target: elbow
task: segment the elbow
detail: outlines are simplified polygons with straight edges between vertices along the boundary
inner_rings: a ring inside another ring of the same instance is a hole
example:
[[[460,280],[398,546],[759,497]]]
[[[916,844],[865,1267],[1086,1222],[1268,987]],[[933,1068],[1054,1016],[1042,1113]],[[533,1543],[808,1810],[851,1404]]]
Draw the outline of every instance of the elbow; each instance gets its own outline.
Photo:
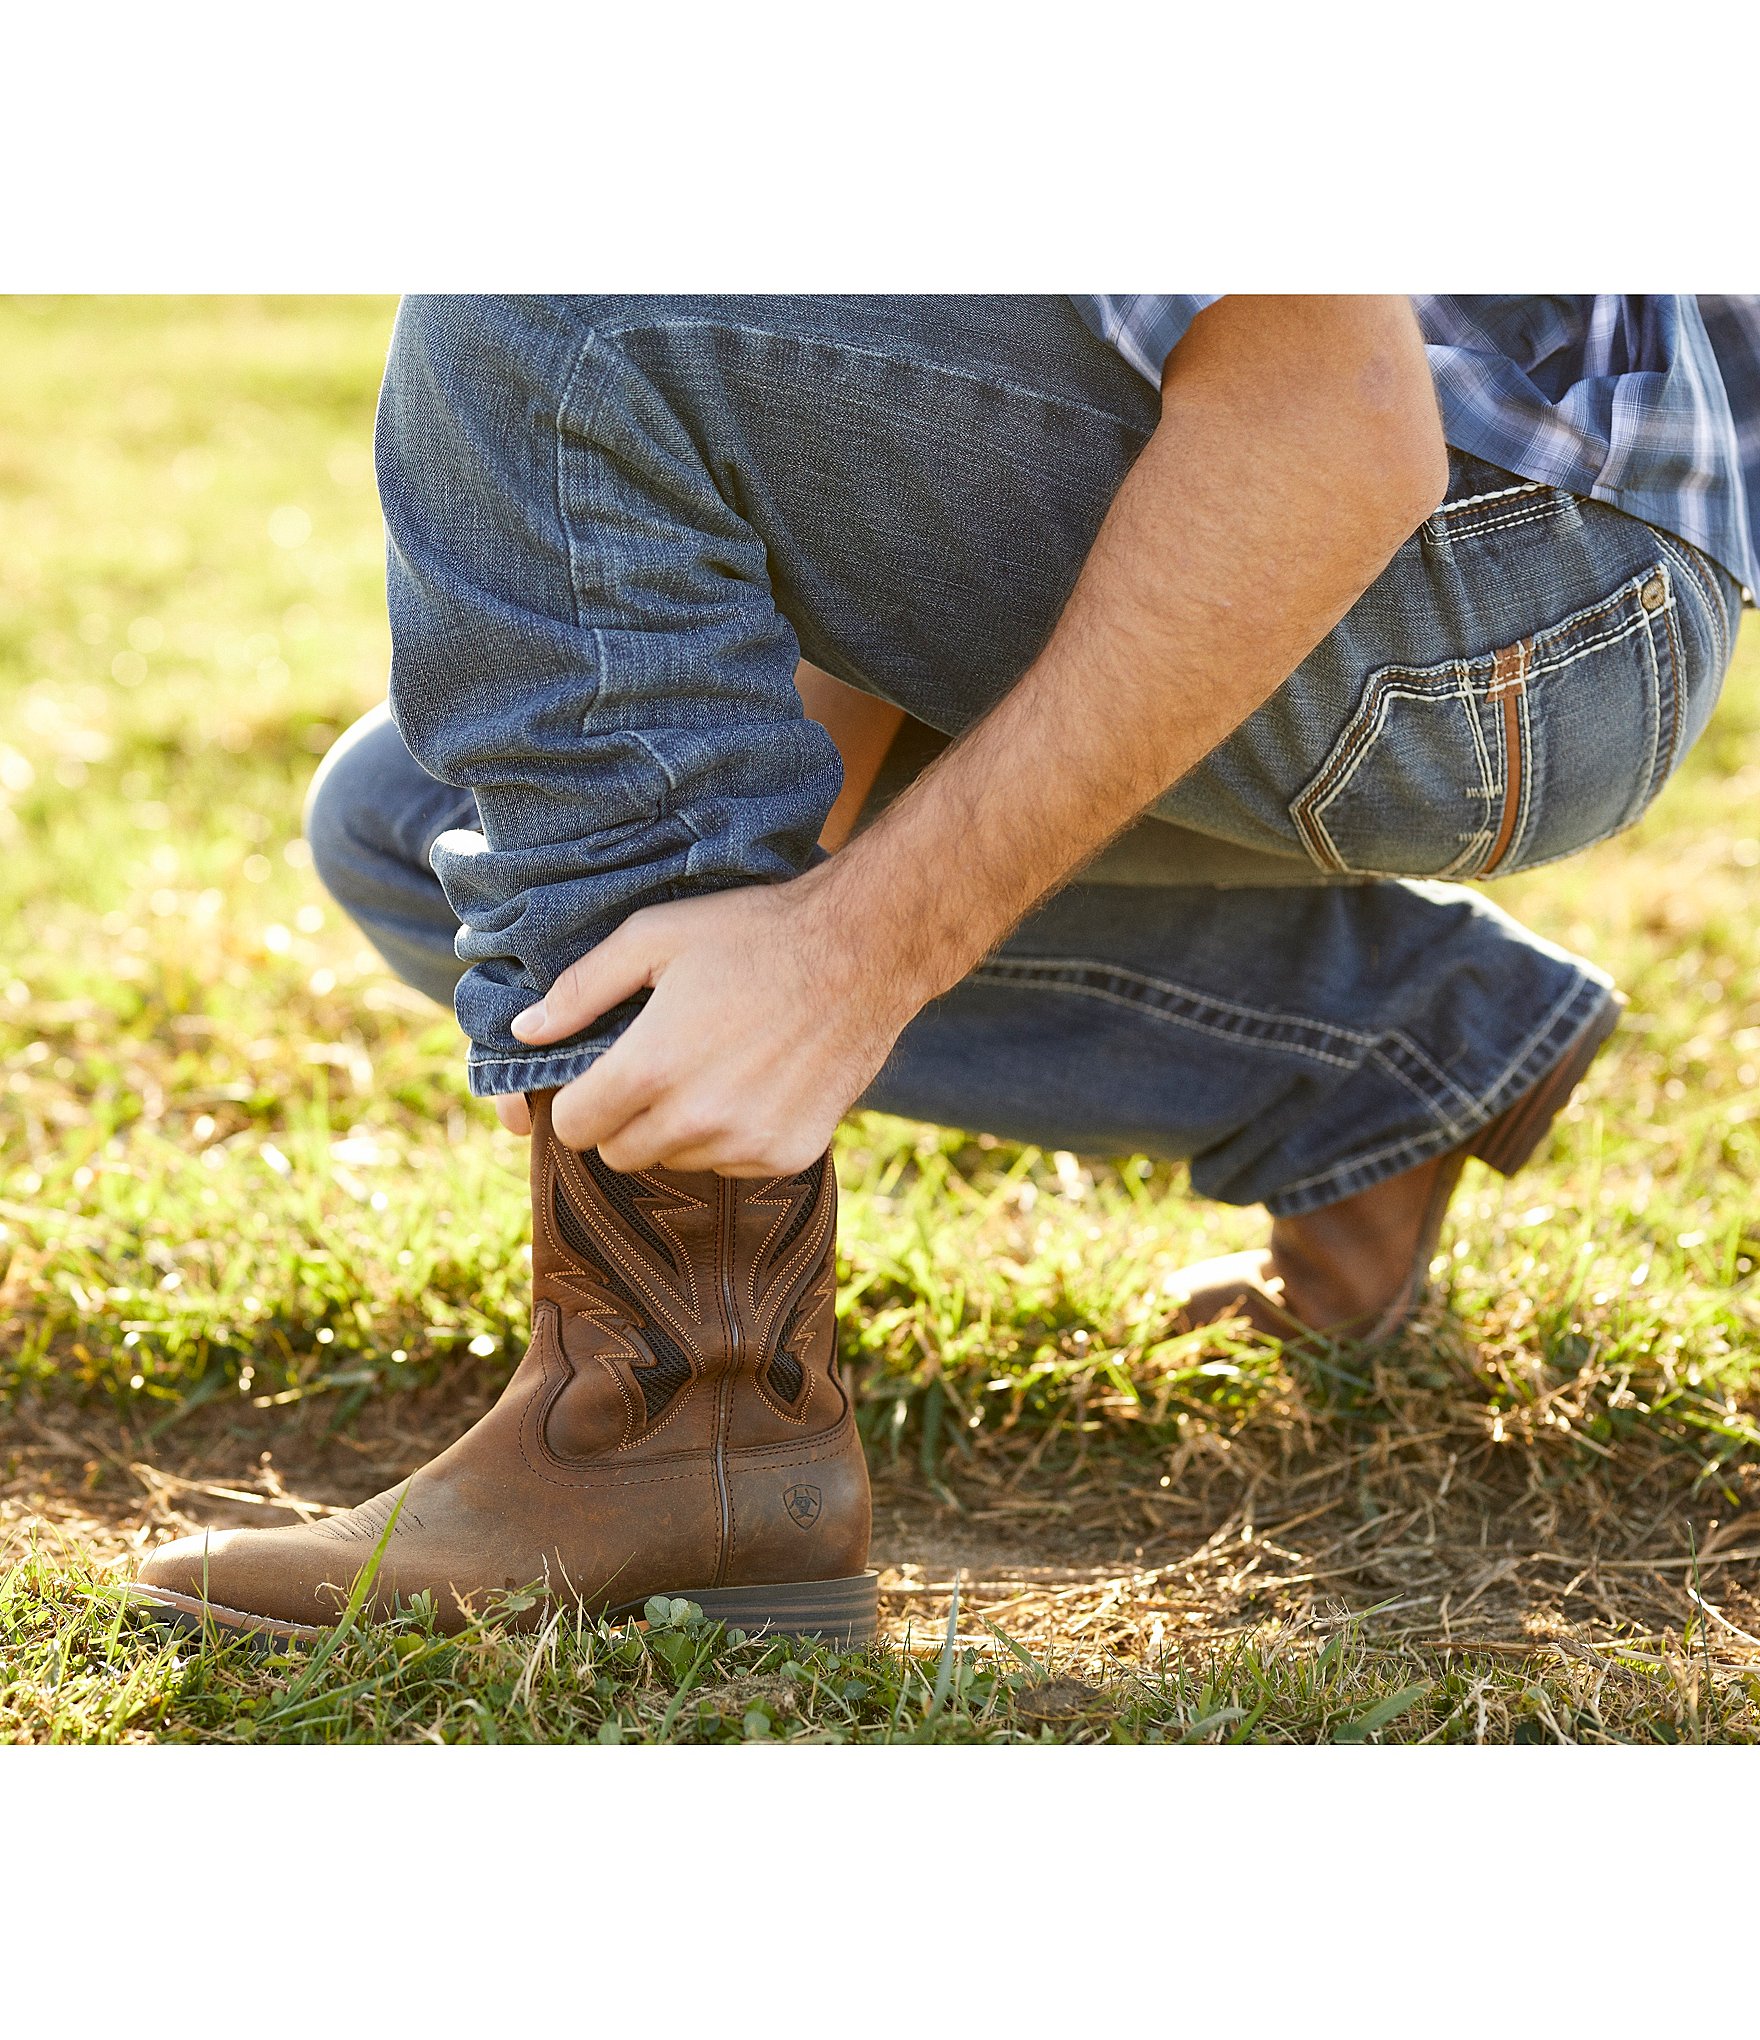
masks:
[[[1446,496],[1449,479],[1449,456],[1427,361],[1420,348],[1409,354],[1396,371],[1371,378],[1371,398],[1358,442],[1366,497],[1390,556],[1434,512]]]
[[[1352,573],[1365,588],[1381,572],[1446,497],[1449,467],[1447,451],[1438,427],[1432,435],[1419,430],[1396,434],[1364,434],[1354,447],[1344,473],[1334,473],[1331,486],[1334,503],[1350,505],[1350,514],[1333,524],[1333,539],[1353,556]]]
[[[1449,484],[1450,461],[1433,392],[1426,386],[1423,405],[1412,418],[1395,463],[1399,507],[1397,517],[1402,543],[1444,502]]]

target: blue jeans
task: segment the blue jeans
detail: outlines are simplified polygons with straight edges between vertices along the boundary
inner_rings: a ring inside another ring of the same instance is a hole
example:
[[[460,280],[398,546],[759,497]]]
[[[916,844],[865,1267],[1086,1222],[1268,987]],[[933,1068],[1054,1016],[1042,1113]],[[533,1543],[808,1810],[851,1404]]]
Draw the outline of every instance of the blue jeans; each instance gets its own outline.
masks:
[[[644,904],[798,873],[840,785],[839,760],[792,685],[798,655],[950,736],[987,711],[1030,662],[1054,623],[1116,488],[1156,422],[1158,397],[1057,298],[621,298],[408,300],[395,331],[377,433],[394,647],[390,709],[346,737],[315,788],[309,826],[320,873],[397,970],[457,1007],[479,1095],[553,1086],[580,1072],[630,1021],[632,1007],[543,1052],[515,1042],[507,1023],[571,961]],[[1294,1215],[1456,1147],[1541,1076],[1607,997],[1607,979],[1454,882],[1563,857],[1637,819],[1707,721],[1732,649],[1740,595],[1726,573],[1680,541],[1613,510],[1455,455],[1450,497],[1282,689],[1101,858],[908,1027],[865,1104],[1064,1148],[1187,1158],[1200,1193]]]

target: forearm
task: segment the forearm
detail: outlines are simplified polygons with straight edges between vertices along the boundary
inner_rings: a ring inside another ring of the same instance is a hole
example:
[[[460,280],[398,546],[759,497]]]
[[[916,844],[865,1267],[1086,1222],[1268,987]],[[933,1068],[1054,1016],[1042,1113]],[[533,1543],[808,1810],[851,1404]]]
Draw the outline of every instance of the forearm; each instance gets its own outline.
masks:
[[[1007,697],[856,842],[811,878],[827,929],[859,930],[869,969],[881,964],[901,1010],[911,1010],[958,980],[1032,906],[1231,733],[1263,701],[1351,606],[1440,496],[1447,469],[1420,340],[1405,300],[1224,301],[1202,316],[1168,365],[1161,423],[1115,501],[1046,649]]]

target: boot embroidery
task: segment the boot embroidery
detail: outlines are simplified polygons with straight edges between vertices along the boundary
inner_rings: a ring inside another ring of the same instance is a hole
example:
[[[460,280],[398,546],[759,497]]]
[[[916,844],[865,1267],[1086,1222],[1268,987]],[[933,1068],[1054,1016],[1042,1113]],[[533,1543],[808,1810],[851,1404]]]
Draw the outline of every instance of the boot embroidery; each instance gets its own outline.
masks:
[[[822,1158],[809,1169],[791,1178],[771,1179],[746,1194],[748,1207],[778,1213],[747,1271],[746,1296],[756,1337],[755,1383],[770,1408],[793,1423],[803,1422],[811,1392],[810,1350],[816,1330],[817,1306],[836,1279],[828,1228],[830,1210],[824,1195],[828,1158]]]
[[[691,1312],[696,1313],[696,1277],[683,1241],[667,1220],[667,1214],[700,1207],[700,1201],[678,1191],[657,1187],[647,1174],[627,1175],[609,1169],[594,1149],[579,1153],[577,1161],[599,1195],[635,1237],[647,1244],[664,1268],[677,1277],[681,1296],[689,1296]]]
[[[663,1325],[644,1314],[624,1285],[596,1264],[592,1234],[556,1179],[552,1186],[552,1208],[557,1231],[600,1296],[584,1297],[580,1313],[617,1334],[642,1395],[646,1423],[651,1426],[672,1401],[692,1380],[694,1371],[690,1360]]]
[[[752,1304],[756,1313],[758,1287],[768,1285],[813,1217],[818,1205],[827,1161],[823,1158],[800,1176],[772,1180],[747,1195],[749,1206],[758,1209],[776,1208],[780,1216],[754,1258],[751,1280]]]
[[[699,1374],[717,1348],[718,1312],[712,1301],[707,1304],[698,1286],[704,1271],[679,1221],[687,1215],[700,1218],[711,1209],[709,1202],[677,1179],[656,1178],[650,1174],[624,1175],[607,1169],[596,1153],[555,1150],[552,1181],[561,1184],[593,1260],[607,1271],[610,1287],[636,1302],[638,1324],[659,1323],[673,1344],[689,1355]]]
[[[626,1292],[642,1297],[642,1317],[664,1320],[675,1343],[700,1357],[708,1350],[704,1309],[691,1256],[668,1216],[707,1209],[704,1200],[680,1188],[654,1188],[648,1177],[625,1177],[606,1169],[594,1153],[569,1156],[580,1167],[585,1181],[575,1186],[561,1165],[557,1173],[580,1201],[576,1210],[598,1220],[588,1228],[596,1255],[604,1261],[614,1281],[622,1276]],[[604,1188],[606,1183],[617,1186],[615,1196]]]
[[[691,1402],[696,1383],[731,1363],[748,1393],[791,1432],[807,1431],[829,1402],[831,1422],[843,1402],[835,1387],[835,1182],[827,1156],[793,1176],[730,1185],[658,1171],[624,1174],[608,1169],[596,1153],[556,1149],[536,1214],[551,1247],[546,1277],[565,1298],[567,1320],[597,1329],[591,1346],[630,1406],[629,1424],[613,1451],[646,1445]],[[722,1201],[720,1245],[711,1246],[705,1221],[713,1213],[704,1186]],[[712,1268],[728,1285],[726,1300],[708,1298]],[[732,1252],[733,1264],[722,1271],[718,1257]]]
[[[786,1408],[791,1418],[804,1416],[803,1392],[807,1389],[810,1378],[807,1364],[811,1343],[817,1334],[820,1309],[832,1298],[835,1285],[835,1260],[828,1251],[813,1281],[797,1296],[783,1323],[777,1346],[763,1374],[764,1385]]]

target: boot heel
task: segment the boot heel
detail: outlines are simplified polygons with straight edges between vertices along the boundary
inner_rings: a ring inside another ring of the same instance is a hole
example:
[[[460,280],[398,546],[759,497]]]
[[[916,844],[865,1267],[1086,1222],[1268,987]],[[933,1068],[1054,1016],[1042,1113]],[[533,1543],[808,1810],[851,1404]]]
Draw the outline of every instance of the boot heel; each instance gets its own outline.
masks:
[[[771,1584],[688,1590],[678,1596],[698,1604],[708,1618],[751,1635],[764,1633],[817,1638],[847,1648],[871,1642],[877,1629],[877,1572],[869,1571],[856,1576],[829,1581]]]

